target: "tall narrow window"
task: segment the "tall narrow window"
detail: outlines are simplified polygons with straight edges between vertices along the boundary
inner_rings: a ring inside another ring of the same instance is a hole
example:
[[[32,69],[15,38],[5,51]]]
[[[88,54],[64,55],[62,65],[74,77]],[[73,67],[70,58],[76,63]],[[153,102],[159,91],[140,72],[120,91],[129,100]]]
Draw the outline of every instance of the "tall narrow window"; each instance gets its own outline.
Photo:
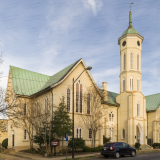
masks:
[[[126,70],[126,54],[124,54],[123,61],[123,70]]]
[[[137,70],[139,70],[139,54],[137,54]]]
[[[70,112],[70,89],[68,87],[67,92],[67,112]]]
[[[80,113],[82,113],[82,84],[80,84]]]
[[[83,90],[82,85],[79,80],[78,83],[76,85],[76,112],[82,113],[82,88]]]
[[[130,69],[133,69],[133,53],[130,53]]]
[[[123,78],[123,93],[125,90],[125,78]]]
[[[113,128],[110,128],[110,135],[111,141],[114,141],[114,132]]]
[[[27,138],[27,132],[25,128],[24,130],[24,140],[28,139]]]
[[[82,131],[80,127],[79,126],[76,130],[76,137],[78,138],[82,138]]]
[[[137,82],[137,91],[141,90],[140,89],[140,81],[138,77]]]
[[[24,115],[28,114],[27,113],[27,106],[25,102],[24,104]]]
[[[114,122],[114,114],[111,112],[109,115],[109,122]]]
[[[87,114],[90,114],[90,93],[88,93],[87,96]]]
[[[79,83],[77,83],[76,86],[76,112],[79,112]]]
[[[48,113],[48,98],[46,96],[45,103],[45,113]]]
[[[122,139],[125,139],[125,130],[123,128],[122,133]]]
[[[37,112],[38,110],[37,106],[37,102],[35,102],[34,115],[37,116]]]
[[[130,89],[132,92],[133,88],[133,77],[130,77]]]
[[[92,129],[90,127],[89,132],[89,137],[91,140],[92,136]]]
[[[137,103],[137,116],[140,117],[140,105],[141,104]]]

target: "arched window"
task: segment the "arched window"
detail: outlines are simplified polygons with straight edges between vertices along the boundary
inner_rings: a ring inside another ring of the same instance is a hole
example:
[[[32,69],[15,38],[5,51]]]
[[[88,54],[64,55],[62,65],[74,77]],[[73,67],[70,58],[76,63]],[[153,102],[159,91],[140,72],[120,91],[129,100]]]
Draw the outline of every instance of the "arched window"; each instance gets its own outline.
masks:
[[[28,114],[27,113],[27,106],[25,102],[24,104],[24,115]]]
[[[92,136],[92,129],[90,127],[89,132],[89,137],[91,140]]]
[[[78,138],[82,138],[82,130],[79,126],[76,130],[76,137]]]
[[[137,116],[140,117],[140,105],[141,104],[137,103]]]
[[[34,113],[35,116],[37,116],[38,109],[38,105],[36,100],[35,104]]]
[[[82,84],[80,82],[80,80],[79,80],[76,85],[76,112],[78,112],[82,113]]]
[[[133,69],[133,53],[130,53],[130,69]]]
[[[48,98],[46,96],[45,103],[45,113],[48,113]]]
[[[138,77],[137,82],[137,91],[141,90],[140,89],[140,81]]]
[[[139,70],[139,54],[137,54],[137,70]]]
[[[87,114],[90,114],[90,93],[88,93],[87,96]]]
[[[110,128],[110,135],[111,141],[114,141],[114,132],[113,128]]]
[[[122,132],[122,139],[125,139],[125,129],[123,129]]]
[[[133,77],[130,77],[130,89],[132,92],[133,88]]]
[[[111,112],[109,115],[109,122],[114,122],[114,114]]]
[[[126,70],[126,54],[124,54],[123,59],[123,70]]]
[[[70,89],[68,87],[67,92],[67,112],[70,112]]]
[[[123,93],[125,90],[125,78],[123,78]]]
[[[27,132],[25,128],[24,130],[24,140],[28,139],[27,138]]]

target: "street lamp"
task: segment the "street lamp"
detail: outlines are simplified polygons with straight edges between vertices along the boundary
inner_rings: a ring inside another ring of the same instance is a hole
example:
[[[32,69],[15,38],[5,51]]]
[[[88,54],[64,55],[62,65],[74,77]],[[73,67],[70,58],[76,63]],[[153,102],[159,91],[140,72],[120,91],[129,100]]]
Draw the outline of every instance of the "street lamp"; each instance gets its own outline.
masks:
[[[77,80],[82,74],[85,70],[91,70],[92,68],[93,67],[89,66],[88,67],[84,69],[80,75],[78,76],[76,80],[75,81],[73,77],[73,103],[72,116],[72,122],[73,120],[72,125],[72,159],[74,159],[74,84]]]

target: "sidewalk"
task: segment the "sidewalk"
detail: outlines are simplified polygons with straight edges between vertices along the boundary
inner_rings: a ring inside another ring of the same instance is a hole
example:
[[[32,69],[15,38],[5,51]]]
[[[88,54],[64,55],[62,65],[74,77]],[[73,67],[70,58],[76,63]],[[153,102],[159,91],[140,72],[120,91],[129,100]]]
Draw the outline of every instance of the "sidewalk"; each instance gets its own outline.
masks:
[[[17,156],[17,159],[24,159],[43,160],[49,159],[54,160],[61,160],[66,159],[66,156],[56,156],[51,158],[47,158],[43,157],[40,155],[27,153],[21,152],[15,152],[17,153],[6,154],[2,154],[2,157],[12,156],[16,158]],[[100,155],[100,152],[93,152],[95,153],[83,154],[83,155],[81,154],[77,155],[75,154],[74,158],[83,157],[93,156],[97,156]],[[72,158],[72,156],[67,156],[67,158]]]

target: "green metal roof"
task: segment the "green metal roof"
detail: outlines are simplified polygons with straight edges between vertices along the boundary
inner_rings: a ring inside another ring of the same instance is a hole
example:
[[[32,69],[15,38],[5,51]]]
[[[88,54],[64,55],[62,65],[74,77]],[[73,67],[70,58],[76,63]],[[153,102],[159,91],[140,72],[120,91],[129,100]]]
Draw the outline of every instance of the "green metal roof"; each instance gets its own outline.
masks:
[[[129,17],[129,25],[128,29],[123,32],[122,36],[126,35],[127,34],[139,34],[140,36],[139,32],[134,29],[132,25],[132,15],[130,10]]]
[[[53,85],[58,82],[62,79],[63,79],[64,76],[72,69],[75,64],[77,64],[78,61],[76,61],[76,62],[70,65],[59,72],[52,76],[50,78],[46,83],[41,89],[42,90],[52,85]]]
[[[12,79],[13,87],[16,94],[22,95],[26,95],[28,96],[33,94],[39,91],[46,83],[50,77],[51,76],[49,76],[42,74],[34,72],[27,70],[12,66],[10,66],[11,75]]]
[[[140,35],[138,31],[137,31],[132,27],[133,28],[129,28],[123,32],[122,36],[126,35],[127,34],[139,34]]]
[[[160,105],[160,93],[159,93],[157,94],[156,94],[145,96],[146,100],[146,111],[153,111],[157,109]]]
[[[16,94],[29,96],[34,94],[45,89],[58,82],[62,79],[63,79],[66,74],[74,67],[74,65],[78,63],[81,59],[79,60],[65,68],[59,72],[52,76],[50,76],[34,72],[27,70],[12,66],[10,66],[11,75],[12,79],[13,87]]]

